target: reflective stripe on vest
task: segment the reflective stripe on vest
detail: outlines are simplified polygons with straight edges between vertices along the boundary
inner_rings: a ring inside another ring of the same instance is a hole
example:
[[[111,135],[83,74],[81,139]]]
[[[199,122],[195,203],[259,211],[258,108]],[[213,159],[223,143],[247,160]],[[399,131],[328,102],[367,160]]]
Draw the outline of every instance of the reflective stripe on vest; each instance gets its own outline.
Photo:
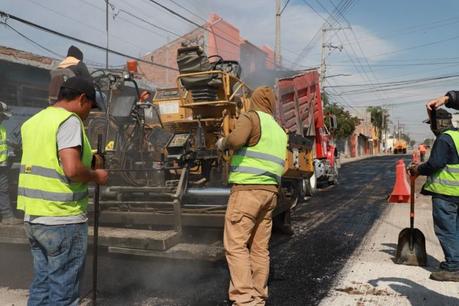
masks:
[[[4,126],[0,124],[0,165],[2,165],[6,164],[6,163],[8,156],[7,135],[7,132],[5,127]]]
[[[432,175],[428,177],[424,186],[424,189],[434,193],[439,194],[453,196],[459,196],[459,164],[447,164],[444,168],[436,172]],[[459,154],[459,131],[451,130],[443,132],[449,135],[452,139],[455,145],[457,151]]]
[[[240,184],[260,184],[275,185],[280,184],[282,175],[284,171],[285,160],[287,151],[287,136],[282,128],[278,124],[271,115],[257,110],[257,114],[260,120],[261,134],[260,139],[255,146],[248,147],[244,147],[233,154],[231,161],[231,172],[229,176],[229,183]]]
[[[27,214],[37,216],[68,216],[79,215],[86,212],[88,197],[87,183],[73,182],[66,177],[59,161],[57,147],[57,133],[62,123],[72,116],[76,115],[61,108],[55,107],[48,107],[25,122],[21,129],[23,149],[19,178],[17,207]],[[82,162],[85,167],[90,168],[92,158],[91,147],[84,131],[84,126],[80,119],[81,124],[82,150]]]

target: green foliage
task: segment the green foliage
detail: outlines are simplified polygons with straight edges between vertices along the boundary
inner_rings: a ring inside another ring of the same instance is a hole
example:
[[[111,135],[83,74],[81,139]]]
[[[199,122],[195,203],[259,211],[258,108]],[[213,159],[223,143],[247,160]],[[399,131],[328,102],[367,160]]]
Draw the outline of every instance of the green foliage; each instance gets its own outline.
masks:
[[[410,140],[409,144],[411,147],[415,147],[413,146],[417,143],[416,142],[415,140]]]
[[[353,116],[341,106],[336,103],[330,103],[327,96],[322,94],[322,99],[324,106],[324,114],[330,114],[336,116],[337,124],[337,129],[331,129],[329,120],[325,120],[326,126],[331,132],[334,137],[339,138],[345,138],[349,136],[354,132],[355,128],[359,123],[360,121],[357,117]]]
[[[371,115],[371,121],[372,125],[376,127],[378,132],[378,137],[380,141],[382,137],[382,131],[387,128],[389,113],[388,115],[388,110],[380,106],[370,106],[366,109]]]

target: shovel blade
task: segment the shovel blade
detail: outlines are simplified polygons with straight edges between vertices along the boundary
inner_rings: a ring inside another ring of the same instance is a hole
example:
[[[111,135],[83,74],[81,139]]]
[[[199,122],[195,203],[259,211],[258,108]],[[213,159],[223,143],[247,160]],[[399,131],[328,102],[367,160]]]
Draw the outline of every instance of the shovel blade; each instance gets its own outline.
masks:
[[[417,266],[427,266],[427,256],[425,244],[425,236],[419,229],[415,228],[406,228],[401,231],[399,235],[396,254],[395,261],[397,264],[401,264]]]

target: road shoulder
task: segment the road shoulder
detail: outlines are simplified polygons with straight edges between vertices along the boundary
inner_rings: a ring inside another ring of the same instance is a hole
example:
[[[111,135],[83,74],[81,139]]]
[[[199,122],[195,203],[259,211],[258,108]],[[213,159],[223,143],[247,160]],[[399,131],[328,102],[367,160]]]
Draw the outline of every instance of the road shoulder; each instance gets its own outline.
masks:
[[[341,272],[332,288],[320,304],[321,306],[364,305],[395,305],[399,306],[406,305],[459,305],[459,284],[451,282],[438,282],[429,279],[430,272],[436,270],[443,257],[442,250],[434,233],[431,212],[431,198],[418,194],[416,194],[416,215],[415,226],[425,234],[428,257],[428,267],[419,267],[398,265],[393,262],[399,232],[404,228],[409,226],[409,204],[389,204],[383,215],[377,221],[360,246],[353,254]]]

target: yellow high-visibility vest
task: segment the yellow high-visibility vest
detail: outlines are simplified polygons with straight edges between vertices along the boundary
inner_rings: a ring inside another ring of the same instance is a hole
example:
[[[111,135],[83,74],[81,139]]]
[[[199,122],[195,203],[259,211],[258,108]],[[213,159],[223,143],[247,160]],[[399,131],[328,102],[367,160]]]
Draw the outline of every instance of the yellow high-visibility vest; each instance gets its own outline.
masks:
[[[459,196],[459,164],[447,164],[444,168],[436,172],[432,175],[428,177],[424,186],[424,189],[438,194],[453,196]],[[449,130],[444,132],[444,134],[448,134],[452,138],[456,148],[459,155],[459,131]]]
[[[23,152],[21,162],[18,189],[17,208],[32,216],[70,216],[79,215],[86,212],[88,201],[88,188],[87,183],[72,182],[65,175],[58,156],[57,137],[58,130],[62,123],[72,116],[79,117],[75,114],[64,109],[50,106],[32,117],[23,124],[21,131]],[[83,165],[89,168],[91,164],[92,156],[90,143],[85,133],[83,124],[81,121],[82,152],[81,157]]]
[[[261,132],[260,141],[254,146],[245,146],[238,150],[231,158],[231,171],[229,177],[229,183],[240,184],[257,184],[276,185],[280,184],[282,173],[283,175],[287,150],[288,136],[271,115],[257,110],[257,114],[260,120]]]
[[[2,166],[6,165],[7,160],[8,156],[7,135],[7,132],[5,127],[4,126],[0,124],[0,166]]]

